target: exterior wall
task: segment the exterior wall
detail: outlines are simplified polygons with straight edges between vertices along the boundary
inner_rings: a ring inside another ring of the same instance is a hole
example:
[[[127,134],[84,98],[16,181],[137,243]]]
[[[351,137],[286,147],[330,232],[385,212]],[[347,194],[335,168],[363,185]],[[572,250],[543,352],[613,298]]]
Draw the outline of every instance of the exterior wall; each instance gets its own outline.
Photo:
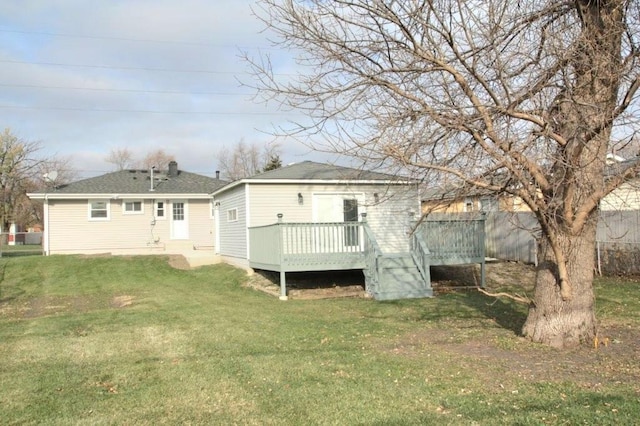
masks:
[[[143,200],[143,212],[139,214],[123,214],[123,200],[109,200],[110,211],[108,220],[89,220],[88,200],[48,200],[49,213],[45,231],[49,233],[49,254],[81,254],[102,253],[125,254],[157,254],[180,253],[193,250],[194,245],[212,246],[214,238],[214,222],[211,216],[209,200],[187,200],[189,228],[189,240],[171,240],[170,229],[171,224],[169,200],[157,199],[165,202],[165,218],[154,218],[155,212],[154,200]]]
[[[314,209],[314,194],[333,193],[351,193],[355,195],[364,194],[364,204],[359,206],[359,213],[367,212],[367,220],[375,234],[382,251],[391,253],[408,251],[409,238],[407,234],[410,228],[411,212],[417,215],[420,207],[416,186],[358,185],[322,185],[292,184],[249,184],[248,190],[251,213],[247,226],[259,226],[277,223],[277,213],[283,213],[283,222],[312,222]],[[302,204],[300,204],[298,194],[302,195]]]
[[[487,197],[482,197],[474,196],[463,199],[426,201],[422,201],[422,213],[458,213],[484,211],[496,211],[496,204],[494,201],[493,206],[487,206]],[[497,211],[512,212],[529,212],[530,210],[526,204],[519,197],[509,196],[501,196],[497,203]]]
[[[220,244],[219,253],[227,262],[234,264],[238,264],[232,259],[247,259],[247,215],[246,202],[247,204],[245,185],[240,185],[215,197],[215,202],[220,204],[218,208],[220,224]],[[237,217],[235,221],[229,221],[229,211],[237,208]]]
[[[625,183],[605,197],[601,202],[600,209],[603,211],[619,211],[640,210],[640,181],[634,181]]]

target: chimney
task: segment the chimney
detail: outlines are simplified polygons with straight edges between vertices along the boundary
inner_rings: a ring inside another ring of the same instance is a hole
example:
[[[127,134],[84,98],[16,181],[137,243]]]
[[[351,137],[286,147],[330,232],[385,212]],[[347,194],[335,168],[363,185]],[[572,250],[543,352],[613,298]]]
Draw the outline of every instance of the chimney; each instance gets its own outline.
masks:
[[[177,177],[178,175],[178,166],[176,161],[170,161],[168,165],[168,177]]]
[[[219,181],[220,177],[220,171],[216,170],[215,175],[216,175],[216,179],[218,179]]]

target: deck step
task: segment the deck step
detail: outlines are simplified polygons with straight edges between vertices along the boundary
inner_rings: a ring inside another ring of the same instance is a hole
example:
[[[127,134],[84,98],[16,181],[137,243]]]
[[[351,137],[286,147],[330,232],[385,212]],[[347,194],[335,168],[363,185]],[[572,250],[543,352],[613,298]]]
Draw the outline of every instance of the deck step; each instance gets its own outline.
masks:
[[[433,296],[433,291],[429,282],[425,282],[411,255],[407,253],[403,254],[383,255],[379,262],[380,270],[377,283],[373,287],[373,297],[377,300],[391,300],[409,298],[421,298]],[[365,272],[365,278],[373,279],[369,273]]]

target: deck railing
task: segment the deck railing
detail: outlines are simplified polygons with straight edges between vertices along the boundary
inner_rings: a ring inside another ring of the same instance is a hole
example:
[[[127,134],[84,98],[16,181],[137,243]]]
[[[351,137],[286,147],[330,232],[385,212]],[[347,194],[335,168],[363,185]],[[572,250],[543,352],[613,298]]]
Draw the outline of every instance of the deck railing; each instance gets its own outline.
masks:
[[[424,241],[428,242],[428,246],[432,265],[464,263],[476,263],[484,260],[485,256],[485,216],[474,218],[450,220],[434,220],[428,219],[419,224],[414,233],[419,234]]]
[[[358,268],[363,263],[364,251],[363,227],[361,222],[327,223],[290,223],[280,222],[275,224],[249,228],[250,254],[250,262],[252,267],[276,270],[296,271],[326,269],[341,269]]]
[[[430,276],[431,254],[426,242],[422,234],[418,232],[413,232],[411,235],[411,253],[414,261],[422,277],[427,284],[431,282]]]

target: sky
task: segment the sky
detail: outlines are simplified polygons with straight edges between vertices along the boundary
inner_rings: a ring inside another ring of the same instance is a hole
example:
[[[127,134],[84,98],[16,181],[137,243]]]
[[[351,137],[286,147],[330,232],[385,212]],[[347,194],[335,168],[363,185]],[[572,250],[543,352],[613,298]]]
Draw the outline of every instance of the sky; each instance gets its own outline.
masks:
[[[286,76],[295,72],[295,63],[290,53],[271,46],[262,24],[252,13],[249,0],[0,0],[0,129],[8,128],[23,140],[39,143],[41,156],[68,158],[78,178],[94,176],[116,169],[106,158],[112,150],[128,148],[138,160],[158,148],[175,157],[181,170],[213,176],[219,167],[215,156],[225,147],[230,150],[240,141],[261,146],[275,141],[280,144],[282,161],[286,164],[305,160],[328,161],[328,157],[291,140],[274,138],[269,132],[276,126],[284,124],[292,117],[273,106],[255,101],[249,65],[241,58],[243,51],[253,57],[267,53],[272,57],[276,73]]]

